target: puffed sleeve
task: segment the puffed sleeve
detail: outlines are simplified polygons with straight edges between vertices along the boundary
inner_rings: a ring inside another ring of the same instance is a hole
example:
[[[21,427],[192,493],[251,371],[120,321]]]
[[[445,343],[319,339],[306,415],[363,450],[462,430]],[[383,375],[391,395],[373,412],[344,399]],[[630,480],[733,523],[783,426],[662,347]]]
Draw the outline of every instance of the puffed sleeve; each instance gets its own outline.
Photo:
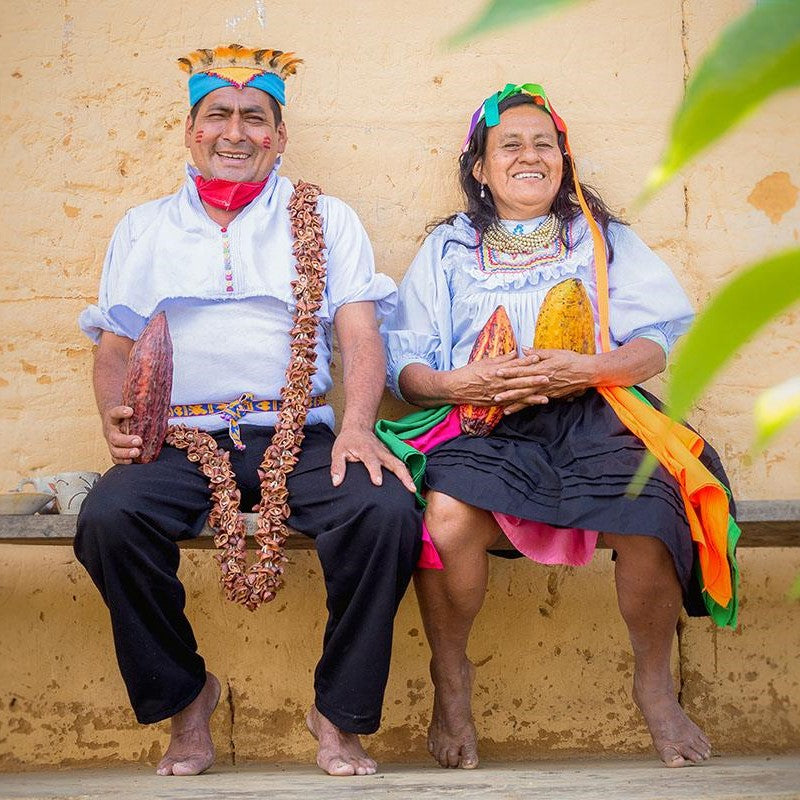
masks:
[[[79,328],[95,343],[99,342],[103,330],[135,340],[140,334],[147,320],[136,314],[124,305],[112,301],[113,287],[119,274],[125,267],[125,262],[133,246],[134,239],[130,212],[123,217],[116,227],[107,251],[101,277],[97,304],[88,305],[79,315]]]
[[[446,245],[446,226],[442,226],[429,235],[408,270],[400,286],[397,309],[383,322],[382,331],[387,352],[387,383],[392,392],[403,400],[398,381],[401,372],[409,363],[423,363],[437,370],[446,370],[451,368],[452,328],[450,291],[442,265],[442,259]]]
[[[615,256],[609,267],[609,312],[611,337],[620,346],[636,338],[647,338],[659,343],[667,354],[677,340],[688,328],[694,315],[689,299],[668,266],[627,226],[611,222],[610,231]]]
[[[327,252],[327,293],[330,317],[334,319],[337,309],[347,303],[370,301],[375,303],[377,315],[383,318],[392,311],[396,303],[397,291],[395,283],[389,276],[376,272],[372,247],[362,223],[353,209],[336,197],[322,196],[321,209],[324,219],[324,234]]]

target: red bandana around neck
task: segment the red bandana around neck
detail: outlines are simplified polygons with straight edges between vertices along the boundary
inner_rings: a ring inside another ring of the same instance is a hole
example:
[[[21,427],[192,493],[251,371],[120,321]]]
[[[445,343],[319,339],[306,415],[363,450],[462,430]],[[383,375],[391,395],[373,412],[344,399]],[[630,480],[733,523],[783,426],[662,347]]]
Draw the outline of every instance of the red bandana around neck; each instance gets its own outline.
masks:
[[[236,182],[215,178],[207,179],[198,174],[194,179],[199,195],[204,202],[216,208],[228,211],[240,209],[252,201],[262,190],[267,182],[268,178],[260,182]]]

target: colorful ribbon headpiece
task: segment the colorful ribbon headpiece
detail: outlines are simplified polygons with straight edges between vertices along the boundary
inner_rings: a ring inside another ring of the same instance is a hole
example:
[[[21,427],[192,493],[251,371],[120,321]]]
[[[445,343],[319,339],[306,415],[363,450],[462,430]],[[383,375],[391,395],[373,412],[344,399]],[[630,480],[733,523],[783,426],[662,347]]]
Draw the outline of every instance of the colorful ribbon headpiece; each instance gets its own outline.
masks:
[[[508,84],[501,90],[491,95],[483,101],[473,114],[467,136],[462,147],[462,152],[466,152],[473,134],[478,123],[483,119],[487,127],[492,127],[498,125],[500,120],[499,104],[509,97],[519,94],[527,94],[531,96],[535,104],[541,106],[552,118],[557,130],[565,135],[565,147],[569,153],[569,147],[566,141],[567,133],[567,126],[553,108],[542,86],[538,84],[527,83],[525,84]]]
[[[576,197],[586,219],[593,239],[598,296],[608,297],[607,257],[604,238],[586,200],[579,180],[576,166],[570,148],[566,123],[554,110],[542,86],[538,84],[527,83],[525,84],[508,84],[501,90],[487,97],[474,113],[471,120],[468,134],[462,147],[462,153],[466,152],[477,125],[483,118],[487,127],[497,126],[500,121],[499,105],[503,100],[518,94],[527,94],[531,96],[535,104],[543,108],[552,119],[556,128],[564,137],[565,153],[571,157],[573,181]],[[607,352],[610,348],[607,302],[599,302],[600,331],[602,348]]]
[[[228,86],[239,88],[250,87],[260,89],[275,98],[281,105],[285,105],[285,78],[295,74],[297,65],[303,62],[291,53],[269,49],[251,49],[238,44],[232,44],[211,49],[199,49],[178,60],[180,67],[191,76],[188,82],[190,106],[194,105],[211,91]]]

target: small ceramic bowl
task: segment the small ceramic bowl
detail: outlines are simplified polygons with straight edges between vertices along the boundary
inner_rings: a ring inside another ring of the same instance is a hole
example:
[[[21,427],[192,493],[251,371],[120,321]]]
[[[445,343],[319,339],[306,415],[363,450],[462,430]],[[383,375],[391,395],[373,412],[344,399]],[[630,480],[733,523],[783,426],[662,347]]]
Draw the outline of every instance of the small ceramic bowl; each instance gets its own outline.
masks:
[[[53,495],[49,493],[18,492],[10,491],[12,492],[0,493],[0,515],[31,515],[36,513],[41,510],[53,499]]]

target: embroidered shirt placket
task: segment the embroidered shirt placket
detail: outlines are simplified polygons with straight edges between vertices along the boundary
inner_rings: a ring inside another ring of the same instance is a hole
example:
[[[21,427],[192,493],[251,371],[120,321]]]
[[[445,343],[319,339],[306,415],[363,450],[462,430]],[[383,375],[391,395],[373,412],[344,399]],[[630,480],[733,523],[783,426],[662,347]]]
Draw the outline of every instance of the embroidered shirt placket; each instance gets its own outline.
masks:
[[[225,283],[225,291],[230,294],[234,292],[233,279],[233,270],[230,249],[230,235],[228,225],[220,229],[222,239],[223,257],[223,264]]]

